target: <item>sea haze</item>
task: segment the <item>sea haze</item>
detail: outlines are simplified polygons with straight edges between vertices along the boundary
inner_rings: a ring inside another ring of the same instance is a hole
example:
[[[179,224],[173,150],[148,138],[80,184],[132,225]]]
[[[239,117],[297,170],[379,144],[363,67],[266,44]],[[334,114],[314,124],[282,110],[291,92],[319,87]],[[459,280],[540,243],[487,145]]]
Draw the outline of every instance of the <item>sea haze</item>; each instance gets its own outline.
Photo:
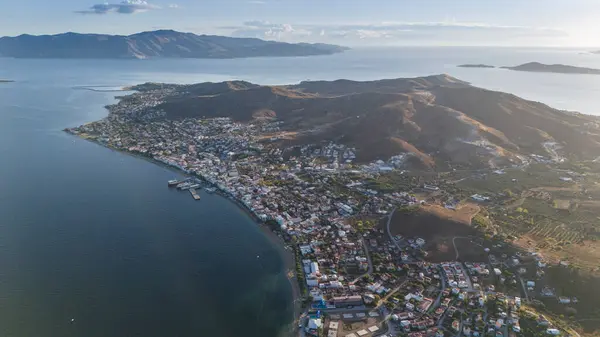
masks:
[[[234,204],[219,196],[202,194],[202,201],[195,202],[189,195],[168,189],[165,182],[177,173],[146,160],[115,152],[64,133],[61,129],[100,119],[107,113],[103,106],[114,101],[116,88],[148,81],[186,83],[240,79],[263,84],[296,83],[303,80],[331,80],[341,78],[365,80],[446,73],[485,88],[506,91],[556,107],[592,114],[600,114],[596,104],[600,89],[600,76],[526,73],[497,69],[477,69],[457,68],[459,64],[475,63],[508,66],[534,61],[600,68],[600,56],[579,54],[576,50],[465,48],[403,48],[399,49],[353,50],[337,55],[300,58],[213,60],[98,60],[0,59],[0,78],[12,79],[18,82],[0,84],[0,326],[1,336],[224,336],[275,336],[292,318],[291,288],[284,274],[281,258],[251,219]]]

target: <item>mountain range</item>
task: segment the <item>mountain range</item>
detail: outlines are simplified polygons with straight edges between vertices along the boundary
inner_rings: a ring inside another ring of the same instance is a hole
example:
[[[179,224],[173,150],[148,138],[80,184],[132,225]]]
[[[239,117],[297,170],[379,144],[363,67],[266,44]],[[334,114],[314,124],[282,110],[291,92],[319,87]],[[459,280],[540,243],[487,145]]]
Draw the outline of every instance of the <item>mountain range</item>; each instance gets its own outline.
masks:
[[[281,121],[284,135],[276,142],[277,146],[301,145],[332,141],[346,144],[357,148],[357,160],[365,162],[380,159],[386,160],[395,155],[406,154],[412,166],[428,169],[440,169],[470,167],[496,167],[526,164],[532,154],[549,158],[563,156],[575,159],[593,159],[600,156],[600,119],[592,116],[558,110],[541,103],[526,100],[511,94],[482,89],[447,75],[438,75],[427,77],[360,82],[347,80],[302,82],[298,85],[278,86],[262,86],[242,81],[185,85],[171,85],[174,90],[157,108],[165,112],[168,119],[191,117],[230,117],[238,121],[269,120]],[[170,85],[144,84],[133,88],[140,91],[162,90]]]
[[[343,52],[348,48],[333,45],[300,43],[296,44],[262,40],[253,38],[236,38],[206,35],[198,35],[170,30],[160,30],[139,33],[127,36],[113,35],[66,33],[55,35],[22,35],[14,37],[0,37],[0,56],[6,57],[23,58],[133,58],[141,59],[162,57],[167,58],[238,58],[271,56],[275,57],[288,56],[302,56],[325,55]]]

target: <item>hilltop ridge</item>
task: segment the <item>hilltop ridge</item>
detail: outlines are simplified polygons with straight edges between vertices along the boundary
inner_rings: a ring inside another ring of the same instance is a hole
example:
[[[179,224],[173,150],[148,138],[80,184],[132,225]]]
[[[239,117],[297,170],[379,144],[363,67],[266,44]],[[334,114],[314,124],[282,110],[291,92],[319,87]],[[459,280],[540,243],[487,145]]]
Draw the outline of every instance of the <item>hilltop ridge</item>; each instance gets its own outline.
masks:
[[[530,155],[557,157],[557,153],[576,159],[600,157],[600,133],[597,117],[561,111],[540,103],[526,100],[510,94],[478,88],[448,75],[435,75],[425,77],[393,79],[360,82],[348,80],[326,81],[306,81],[295,85],[273,86],[262,86],[242,81],[186,85],[148,84],[133,87],[144,94],[159,95],[168,91],[159,104],[147,111],[162,111],[166,119],[228,117],[244,123],[266,118],[281,123],[283,130],[294,135],[278,141],[279,146],[298,145],[334,141],[358,148],[357,159],[365,162],[408,153],[413,164],[423,169],[440,169],[470,167],[495,167],[526,164]],[[127,104],[126,99],[119,104]]]
[[[325,55],[343,52],[349,48],[325,44],[310,44],[306,43],[296,44],[262,40],[254,38],[237,38],[209,35],[199,35],[168,30],[159,30],[138,33],[126,36],[120,35],[66,33],[53,35],[22,35],[14,37],[0,37],[0,56],[6,57],[25,58],[132,58],[140,59],[153,58],[238,58],[270,56],[302,56]]]

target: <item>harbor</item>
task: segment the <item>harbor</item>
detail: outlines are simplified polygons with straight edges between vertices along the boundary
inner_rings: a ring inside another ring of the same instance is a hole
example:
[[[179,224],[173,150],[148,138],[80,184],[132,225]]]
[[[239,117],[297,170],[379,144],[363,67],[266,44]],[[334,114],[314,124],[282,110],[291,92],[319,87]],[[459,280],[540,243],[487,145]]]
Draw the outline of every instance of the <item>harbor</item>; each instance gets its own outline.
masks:
[[[173,187],[183,191],[187,189],[195,200],[201,200],[200,196],[197,191],[197,189],[202,188],[202,182],[197,179],[191,178],[189,177],[181,180],[175,179],[168,181],[168,187],[173,188]]]

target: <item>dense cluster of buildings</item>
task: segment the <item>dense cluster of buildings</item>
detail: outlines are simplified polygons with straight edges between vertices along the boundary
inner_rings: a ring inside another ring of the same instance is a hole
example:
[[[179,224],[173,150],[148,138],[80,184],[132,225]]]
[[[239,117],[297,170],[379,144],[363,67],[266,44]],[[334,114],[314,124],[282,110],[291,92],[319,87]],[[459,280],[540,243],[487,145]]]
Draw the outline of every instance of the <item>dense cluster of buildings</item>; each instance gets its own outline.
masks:
[[[482,335],[509,336],[520,333],[518,311],[521,301],[520,297],[509,297],[484,284],[489,277],[500,276],[491,264],[452,262],[435,264],[422,262],[424,240],[420,238],[391,238],[373,222],[355,220],[386,214],[396,207],[421,203],[415,197],[405,192],[381,193],[366,183],[373,175],[392,170],[401,165],[407,156],[402,155],[364,165],[354,165],[357,154],[355,148],[333,143],[308,145],[283,148],[272,146],[278,139],[279,123],[273,122],[239,123],[227,118],[167,120],[157,119],[162,113],[154,108],[161,102],[161,95],[141,94],[111,107],[111,115],[104,120],[74,128],[69,131],[113,148],[146,156],[201,178],[244,206],[255,217],[276,227],[284,237],[293,241],[300,257],[301,276],[311,310],[340,313],[340,318],[375,317],[385,313],[388,334],[406,334],[411,337],[464,335],[477,337]],[[326,324],[319,318],[311,318],[305,327],[305,332],[314,335],[329,327],[328,336],[344,336],[339,324]],[[358,336],[381,334],[377,326],[359,330]],[[425,189],[436,192],[439,187],[424,185]]]

